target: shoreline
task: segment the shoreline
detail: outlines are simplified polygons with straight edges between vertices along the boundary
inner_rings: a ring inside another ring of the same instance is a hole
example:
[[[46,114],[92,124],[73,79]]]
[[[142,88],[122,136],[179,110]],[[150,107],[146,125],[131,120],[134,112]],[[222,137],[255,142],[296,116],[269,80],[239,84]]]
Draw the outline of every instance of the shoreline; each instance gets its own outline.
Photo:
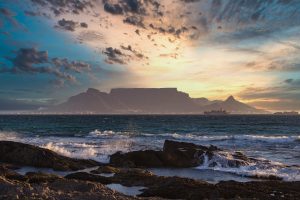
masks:
[[[6,188],[0,191],[0,198],[17,199],[15,195],[25,197],[29,199],[34,199],[34,195],[42,199],[61,199],[76,199],[75,195],[83,197],[89,196],[89,199],[131,199],[159,199],[163,198],[172,199],[209,199],[222,198],[226,199],[239,198],[251,198],[266,199],[281,198],[283,199],[300,198],[299,181],[291,181],[289,182],[280,180],[275,177],[269,177],[271,180],[258,179],[258,181],[243,182],[229,181],[221,181],[217,183],[209,183],[204,181],[181,177],[171,176],[161,176],[148,170],[151,165],[162,169],[167,166],[171,166],[175,169],[183,169],[194,166],[199,164],[200,160],[195,159],[194,155],[205,150],[205,154],[212,154],[220,150],[214,146],[206,147],[188,143],[170,141],[166,141],[162,152],[150,150],[112,154],[110,163],[105,164],[89,160],[77,159],[65,157],[46,149],[22,143],[7,141],[0,141],[0,188]],[[236,160],[232,161],[231,165],[244,165],[248,159],[241,154],[237,154]],[[29,170],[23,173],[16,173],[25,166],[37,167]],[[46,173],[33,170],[35,169],[40,170],[42,167],[54,170],[50,173]],[[60,195],[50,188],[59,185]],[[54,173],[58,171],[63,171],[67,174],[58,175]],[[69,188],[73,186],[78,189],[70,191]],[[28,188],[32,188],[34,190],[25,192]],[[126,194],[136,195],[139,197],[131,196],[126,196]],[[68,183],[68,188],[63,185]],[[107,197],[102,195],[107,193]]]

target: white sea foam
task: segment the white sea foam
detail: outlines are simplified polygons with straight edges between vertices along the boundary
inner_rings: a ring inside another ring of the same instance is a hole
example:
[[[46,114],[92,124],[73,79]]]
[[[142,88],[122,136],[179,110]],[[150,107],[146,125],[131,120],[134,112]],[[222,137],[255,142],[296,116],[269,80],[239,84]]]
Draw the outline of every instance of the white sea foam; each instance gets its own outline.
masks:
[[[111,137],[121,137],[119,138],[123,137],[123,138],[131,135],[133,135],[128,132],[116,132],[111,130],[107,130],[101,131],[97,129],[96,130],[89,132],[89,135],[88,133],[87,137],[92,138],[97,138],[106,137],[104,138]]]
[[[202,165],[196,167],[196,169],[203,170],[213,170],[223,172],[231,173],[243,176],[252,177],[268,178],[269,177],[278,177],[283,179],[286,181],[300,181],[300,168],[296,167],[288,167],[281,163],[277,162],[268,161],[264,159],[258,159],[246,162],[246,164],[238,167],[233,167],[229,165],[229,162],[234,159],[230,153],[226,152],[222,152],[214,155],[210,160],[206,154],[204,157],[204,161]]]
[[[20,136],[17,132],[9,131],[0,131],[0,140],[13,141],[20,137]]]
[[[148,137],[149,137],[158,135],[165,138],[170,138],[183,140],[200,141],[218,141],[235,140],[252,141],[256,141],[272,143],[288,143],[298,141],[300,141],[300,136],[296,135],[289,136],[283,135],[276,136],[258,135],[206,135],[188,134],[168,133],[164,133],[166,134],[143,134]]]
[[[42,147],[53,151],[65,156],[76,158],[78,158],[93,159],[97,157],[97,151],[93,148],[91,147],[79,149],[71,151],[71,150],[66,148],[60,144],[56,144],[52,142],[51,142],[44,145]]]

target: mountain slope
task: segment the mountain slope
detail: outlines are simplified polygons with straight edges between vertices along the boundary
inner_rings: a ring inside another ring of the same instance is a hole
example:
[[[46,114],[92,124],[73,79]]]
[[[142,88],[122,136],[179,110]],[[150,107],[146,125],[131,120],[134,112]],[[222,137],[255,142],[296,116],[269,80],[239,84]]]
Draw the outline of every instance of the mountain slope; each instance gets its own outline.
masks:
[[[112,89],[110,93],[101,92],[98,90],[91,88],[87,90],[87,91],[71,97],[65,102],[46,110],[46,112],[81,114],[87,113],[104,114],[201,114],[205,111],[224,109],[233,114],[262,114],[267,112],[260,110],[238,101],[232,96],[228,97],[228,99],[224,101],[211,101],[205,98],[199,98],[193,99],[186,93],[178,91],[176,88],[122,88]]]
[[[223,109],[233,114],[264,114],[268,113],[266,111],[257,109],[244,103],[238,101],[232,96],[230,96],[224,101],[219,102],[204,106],[204,109],[208,111],[213,110],[218,110]]]

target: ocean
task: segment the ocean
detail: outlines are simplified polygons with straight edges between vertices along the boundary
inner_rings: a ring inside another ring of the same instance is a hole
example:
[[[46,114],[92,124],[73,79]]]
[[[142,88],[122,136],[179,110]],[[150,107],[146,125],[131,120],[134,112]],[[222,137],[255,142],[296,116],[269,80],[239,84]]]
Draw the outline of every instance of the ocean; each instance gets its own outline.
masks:
[[[175,175],[200,179],[212,182],[223,180],[232,180],[248,181],[247,176],[252,175],[262,176],[273,175],[280,177],[287,181],[300,180],[300,116],[249,115],[208,116],[198,115],[172,115],[168,116],[160,115],[93,115],[79,116],[61,115],[57,116],[17,115],[1,115],[0,120],[0,140],[11,140],[35,145],[49,149],[66,156],[78,158],[92,159],[102,162],[109,162],[109,155],[119,151],[127,152],[129,151],[150,149],[157,150],[162,149],[165,139],[195,143],[202,145],[214,145],[225,150],[224,152],[215,158],[216,166],[211,166],[206,162],[200,166],[190,169],[150,169],[155,173],[162,175]],[[258,159],[262,161],[269,160],[270,162],[249,163],[251,165],[233,169],[225,164],[232,151],[240,151],[249,157]]]

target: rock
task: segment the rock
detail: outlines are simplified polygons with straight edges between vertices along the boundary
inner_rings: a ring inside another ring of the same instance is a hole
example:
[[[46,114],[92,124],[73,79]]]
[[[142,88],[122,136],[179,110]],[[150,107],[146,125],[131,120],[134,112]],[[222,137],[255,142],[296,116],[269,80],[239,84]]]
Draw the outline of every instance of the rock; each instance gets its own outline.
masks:
[[[62,178],[53,179],[52,181],[41,183],[31,183],[11,181],[5,179],[0,176],[0,199],[6,200],[25,199],[48,200],[96,200],[100,199],[111,200],[127,200],[140,199],[142,198],[132,197],[126,196],[122,194],[112,190],[105,186],[99,183],[85,182],[87,181],[70,180]],[[152,199],[157,199],[156,197]]]
[[[16,180],[24,181],[27,180],[26,177],[23,176],[19,174],[10,168],[13,166],[5,164],[0,164],[0,176],[7,178],[7,179]]]
[[[300,182],[282,182],[278,181],[258,182],[248,182],[244,183],[232,181],[227,181],[216,184],[210,184],[203,182],[194,180],[178,178],[179,177],[174,177],[163,182],[159,182],[145,189],[143,193],[139,196],[145,197],[149,197],[153,196],[165,198],[170,199],[186,199],[190,200],[207,199],[264,199],[269,200],[282,198],[282,194],[286,199],[299,199],[300,197],[299,186],[300,188]],[[273,191],[277,191],[276,195]],[[273,196],[269,194],[274,194]]]
[[[95,174],[110,173],[118,173],[121,171],[119,170],[121,169],[110,166],[100,166],[98,169],[94,170],[91,171],[91,173]]]
[[[52,174],[48,174],[37,172],[29,172],[27,173],[26,173],[25,177],[27,180],[27,182],[32,183],[38,183],[51,182],[62,178],[62,177]]]
[[[30,166],[44,168],[50,168],[61,171],[78,170],[86,168],[94,167],[100,164],[96,162],[97,161],[70,158],[60,155],[50,150],[26,144],[16,142],[8,141],[0,141],[0,162],[4,162],[24,166]]]
[[[76,172],[78,173],[73,173],[66,176],[64,177],[67,179],[73,179],[78,180],[89,181],[96,182],[104,184],[111,184],[113,182],[111,178],[109,177],[105,177],[97,175],[90,174],[86,172]]]
[[[151,150],[141,151],[136,151],[125,153],[118,152],[110,156],[110,163],[115,166],[130,167],[194,167],[198,166],[203,163],[203,154],[208,151],[213,151],[218,149],[213,146],[209,148],[204,146],[196,145],[192,143],[178,142],[174,141],[166,140],[164,144],[163,151],[155,151]]]
[[[163,167],[164,165],[163,156],[161,151],[145,150],[147,151],[136,151],[125,153],[118,152],[110,156],[110,162],[112,165],[126,167]]]
[[[193,144],[194,143],[178,142],[174,141],[166,140],[164,144],[163,150],[163,154],[164,162],[165,166],[178,167],[194,167],[198,166],[203,163],[203,159],[200,159],[202,154],[204,154],[208,149],[207,147]]]

